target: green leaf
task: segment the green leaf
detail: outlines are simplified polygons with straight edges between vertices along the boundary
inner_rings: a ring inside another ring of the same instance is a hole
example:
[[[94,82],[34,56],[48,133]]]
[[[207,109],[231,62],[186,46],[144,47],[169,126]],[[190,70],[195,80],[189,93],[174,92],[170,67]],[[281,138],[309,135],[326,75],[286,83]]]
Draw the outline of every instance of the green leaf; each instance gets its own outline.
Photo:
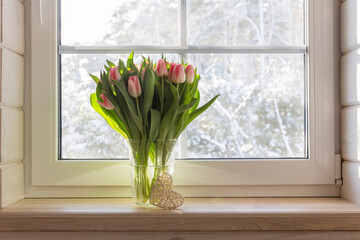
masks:
[[[184,83],[179,85],[179,92],[180,100],[180,104],[185,103],[188,103],[186,102],[185,102],[189,91],[189,87],[188,86],[189,84],[185,81]]]
[[[126,79],[127,81],[130,75],[131,75],[130,71],[126,68],[124,68],[123,71],[123,75],[124,79],[123,77],[124,81]]]
[[[179,114],[186,111],[190,109],[196,104],[197,100],[198,99],[193,98],[191,102],[188,104],[183,104],[179,106],[176,112],[176,114]]]
[[[115,86],[117,87],[121,94],[124,98],[129,109],[135,113],[136,113],[136,108],[134,103],[131,97],[128,93],[126,88],[124,84],[120,82],[114,82]]]
[[[101,77],[102,83],[102,87],[106,90],[110,92],[112,92],[112,89],[110,85],[111,85],[107,75],[105,72],[103,72]]]
[[[164,116],[160,124],[159,135],[158,139],[166,139],[170,126],[171,127],[176,116],[176,110],[178,106],[179,100],[179,98],[176,87],[175,87],[171,84],[169,84],[167,88],[172,96],[172,97],[171,101],[169,98],[170,103],[171,103],[168,107]]]
[[[220,95],[217,95],[214,97],[208,102],[201,107],[197,109],[190,113],[189,117],[187,121],[187,123],[186,123],[184,128],[188,126],[188,124],[189,124],[197,117],[211,106],[213,103]]]
[[[155,86],[156,92],[158,96],[159,100],[159,105],[160,103],[159,110],[162,105],[163,107],[164,101],[161,88],[161,84],[157,81],[155,81]]]
[[[143,102],[143,118],[145,123],[147,122],[148,114],[150,108],[153,102],[154,91],[155,77],[152,71],[148,68],[147,67],[145,74],[143,82],[143,97],[144,95]]]
[[[138,69],[135,64],[131,63],[130,67],[132,71],[133,70],[135,74],[136,75],[137,75],[139,70]]]
[[[95,82],[97,85],[100,80],[98,77],[89,73],[89,74]]]
[[[112,62],[108,60],[106,60],[109,67],[115,67],[116,65]]]
[[[124,84],[120,82],[115,82],[116,87],[120,90],[120,92],[124,99],[126,103],[132,118],[138,128],[143,135],[143,125],[142,120],[137,114],[137,109],[136,111],[135,105],[132,99],[128,93],[126,88]]]
[[[189,100],[192,99],[195,95],[198,89],[198,87],[200,80],[200,76],[198,75],[196,76],[195,77],[194,82],[191,84],[189,84],[189,88],[190,90],[188,94],[187,95],[187,99],[188,97],[187,101],[191,101]]]
[[[196,99],[196,102],[194,106],[190,109],[190,113],[196,110],[200,102],[200,93],[197,89],[197,91],[194,98],[192,99]]]
[[[165,78],[164,85],[165,83],[164,101],[164,112],[168,112],[167,111],[170,107],[175,95],[178,99],[179,97],[178,92],[176,87],[166,79]]]
[[[125,69],[126,69],[126,67],[124,63],[120,58],[118,64],[118,68],[121,72],[122,71]]]
[[[121,99],[119,102],[120,107],[123,113],[127,123],[128,123],[128,127],[129,131],[130,132],[133,139],[142,139],[140,131],[134,121],[126,103],[121,94],[119,97]]]
[[[131,115],[127,105],[122,95],[118,96],[117,96],[119,100],[118,102],[115,97],[112,94],[105,91],[104,93],[105,95],[114,106],[115,107],[115,111],[119,117],[120,119],[124,124],[126,128],[130,134],[133,138],[140,139],[140,130],[139,130],[134,122],[132,115]]]
[[[131,68],[131,64],[133,64],[134,51],[132,51],[129,56],[127,60],[127,68]]]
[[[176,133],[174,137],[172,138],[175,139],[179,138],[180,135],[186,127],[186,125],[185,125],[189,116],[189,112],[185,112],[182,114],[178,116],[182,116],[181,117],[179,121],[179,125]]]
[[[96,89],[96,93],[97,99],[101,99],[100,95],[103,91],[103,88],[101,83],[98,83]]]
[[[161,119],[161,115],[160,111],[154,109],[150,109],[151,120],[149,134],[149,139],[152,141],[154,141],[158,135],[159,131],[159,128]]]
[[[182,125],[181,119],[183,114],[177,114],[173,121],[171,126],[169,126],[169,128],[168,132],[166,136],[166,139],[176,139],[177,132],[179,131]]]
[[[110,68],[108,66],[104,65],[104,66],[106,70],[106,72],[109,72]]]
[[[132,119],[128,110],[127,108],[126,110],[124,110],[125,115],[128,122],[130,131],[129,131],[131,134],[131,138],[134,139],[141,139],[142,137],[142,136],[139,129],[138,129],[136,125]]]
[[[110,93],[106,91],[103,92],[103,93],[107,99],[111,102],[114,107],[115,111],[119,113],[120,115],[121,113],[121,109],[119,105],[114,96]]]
[[[91,105],[95,111],[99,113],[113,129],[127,139],[128,139],[129,135],[123,124],[119,121],[113,113],[115,112],[102,108],[99,104],[98,104],[96,95],[95,93],[90,95],[90,101]]]

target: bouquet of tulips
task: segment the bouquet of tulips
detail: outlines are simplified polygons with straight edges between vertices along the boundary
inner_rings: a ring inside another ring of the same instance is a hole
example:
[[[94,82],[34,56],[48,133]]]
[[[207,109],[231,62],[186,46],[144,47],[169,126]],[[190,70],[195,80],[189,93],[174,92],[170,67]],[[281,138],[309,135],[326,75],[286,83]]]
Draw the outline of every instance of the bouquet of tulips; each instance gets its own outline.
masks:
[[[147,197],[155,178],[160,174],[161,169],[155,167],[158,165],[165,166],[173,147],[167,147],[164,142],[168,140],[177,139],[187,126],[213,103],[219,95],[218,95],[199,108],[200,94],[198,88],[200,77],[192,65],[185,63],[168,63],[163,57],[155,64],[148,58],[143,57],[140,66],[133,63],[134,51],[128,58],[126,64],[120,59],[117,65],[110,61],[105,66],[105,70],[101,71],[100,77],[89,74],[97,84],[96,93],[91,94],[90,101],[92,106],[107,122],[117,132],[129,140],[134,160],[136,165],[145,166],[153,164],[156,170],[151,181],[141,176],[143,187],[139,191]]]

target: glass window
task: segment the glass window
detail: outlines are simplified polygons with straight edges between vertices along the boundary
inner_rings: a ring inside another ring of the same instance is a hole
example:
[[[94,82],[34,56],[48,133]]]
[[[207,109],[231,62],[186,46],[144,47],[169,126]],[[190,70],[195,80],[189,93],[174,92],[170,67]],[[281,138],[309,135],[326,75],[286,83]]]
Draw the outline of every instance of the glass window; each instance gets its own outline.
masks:
[[[95,91],[95,85],[87,73],[98,75],[106,59],[113,61],[126,58],[133,49],[140,63],[141,54],[157,59],[163,54],[170,60],[180,61],[183,59],[197,67],[198,72],[201,76],[200,90],[203,103],[219,92],[221,96],[212,107],[189,126],[179,145],[179,159],[205,159],[298,158],[308,158],[308,102],[307,65],[305,11],[305,0],[232,0],[225,1],[207,0],[189,0],[185,1],[159,0],[122,1],[114,0],[60,0],[59,5],[59,36],[60,102],[60,134],[60,159],[128,159],[128,149],[125,140],[108,126],[106,122],[89,105],[89,94]]]

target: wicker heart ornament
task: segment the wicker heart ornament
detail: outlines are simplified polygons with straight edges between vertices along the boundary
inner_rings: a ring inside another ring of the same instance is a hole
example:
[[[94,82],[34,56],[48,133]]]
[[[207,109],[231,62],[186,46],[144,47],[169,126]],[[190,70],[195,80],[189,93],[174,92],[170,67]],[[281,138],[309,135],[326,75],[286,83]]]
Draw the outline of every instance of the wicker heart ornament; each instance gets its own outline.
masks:
[[[183,204],[184,200],[184,197],[180,194],[176,192],[172,189],[172,179],[171,175],[165,172],[158,177],[154,184],[152,188],[150,199],[150,203],[155,206],[164,209],[175,209],[179,207]]]

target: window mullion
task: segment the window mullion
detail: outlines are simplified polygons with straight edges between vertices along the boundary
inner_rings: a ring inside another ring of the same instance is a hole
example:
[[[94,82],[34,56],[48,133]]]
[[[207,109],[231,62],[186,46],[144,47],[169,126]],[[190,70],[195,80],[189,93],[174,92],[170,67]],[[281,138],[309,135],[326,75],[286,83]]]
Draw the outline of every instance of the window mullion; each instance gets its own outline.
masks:
[[[212,53],[247,54],[306,54],[307,50],[306,46],[238,46],[187,46],[189,45],[181,46],[141,46],[137,45],[127,46],[69,46],[59,45],[59,54],[122,54],[122,53],[126,54],[133,49],[135,52],[148,53],[160,53],[160,52],[165,54],[170,53],[179,53],[182,58],[186,58],[186,53]]]
[[[185,49],[187,49],[187,44],[186,15],[186,0],[180,0],[179,3],[179,8],[180,22],[179,20],[180,26],[179,25],[180,33],[179,35],[180,39],[180,44],[181,48],[179,52],[180,59],[182,59],[186,62],[186,54]],[[187,129],[185,129],[180,136],[179,139],[178,143],[179,155],[178,155],[180,159],[186,159],[187,157]]]
[[[179,26],[180,32],[180,38],[181,54],[180,52],[181,58],[185,58],[184,48],[185,50],[187,47],[187,38],[186,19],[186,0],[180,0],[179,4],[180,18],[180,28]]]

